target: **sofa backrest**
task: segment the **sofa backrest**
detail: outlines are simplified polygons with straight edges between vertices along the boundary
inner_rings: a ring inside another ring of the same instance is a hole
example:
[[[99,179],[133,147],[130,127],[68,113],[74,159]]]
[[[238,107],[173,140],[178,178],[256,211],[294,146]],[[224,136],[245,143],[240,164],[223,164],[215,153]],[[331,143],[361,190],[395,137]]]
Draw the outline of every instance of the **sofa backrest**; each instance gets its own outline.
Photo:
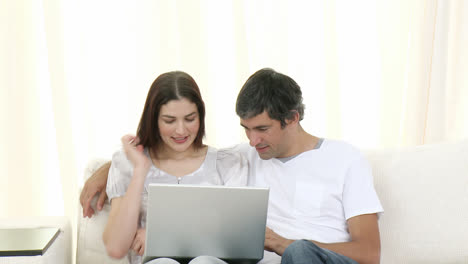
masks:
[[[383,264],[402,263],[468,263],[468,140],[465,141],[421,146],[397,150],[367,151],[367,156],[373,168],[374,184],[385,211],[379,222],[382,242],[381,259]]]

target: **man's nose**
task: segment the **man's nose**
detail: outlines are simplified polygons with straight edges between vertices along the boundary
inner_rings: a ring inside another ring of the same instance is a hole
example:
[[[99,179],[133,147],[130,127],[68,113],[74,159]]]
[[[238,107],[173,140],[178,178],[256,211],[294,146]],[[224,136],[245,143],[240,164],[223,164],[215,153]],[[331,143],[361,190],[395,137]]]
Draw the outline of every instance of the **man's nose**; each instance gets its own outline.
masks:
[[[247,134],[247,138],[248,137],[250,142],[249,142],[252,147],[254,147],[260,143],[261,142],[261,138],[254,132],[251,132]]]

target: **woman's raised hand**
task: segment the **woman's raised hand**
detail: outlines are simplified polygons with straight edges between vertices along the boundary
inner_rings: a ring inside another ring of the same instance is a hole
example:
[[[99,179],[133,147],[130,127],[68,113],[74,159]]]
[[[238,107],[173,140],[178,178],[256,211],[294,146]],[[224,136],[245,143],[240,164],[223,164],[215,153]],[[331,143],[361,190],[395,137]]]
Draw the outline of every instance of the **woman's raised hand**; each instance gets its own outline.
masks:
[[[121,139],[125,153],[130,162],[133,164],[134,168],[142,168],[147,169],[150,167],[151,163],[150,159],[143,153],[144,148],[143,146],[139,144],[139,138],[135,136],[131,135],[125,135]]]

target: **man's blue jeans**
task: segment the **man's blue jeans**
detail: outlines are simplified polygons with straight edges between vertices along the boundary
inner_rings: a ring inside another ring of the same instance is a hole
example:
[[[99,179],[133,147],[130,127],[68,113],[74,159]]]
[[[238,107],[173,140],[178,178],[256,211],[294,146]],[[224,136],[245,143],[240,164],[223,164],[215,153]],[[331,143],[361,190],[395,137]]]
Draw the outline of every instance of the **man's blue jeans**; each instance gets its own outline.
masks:
[[[305,240],[297,240],[288,246],[282,255],[281,264],[358,264],[357,262],[347,257],[326,249],[321,248],[309,241]]]

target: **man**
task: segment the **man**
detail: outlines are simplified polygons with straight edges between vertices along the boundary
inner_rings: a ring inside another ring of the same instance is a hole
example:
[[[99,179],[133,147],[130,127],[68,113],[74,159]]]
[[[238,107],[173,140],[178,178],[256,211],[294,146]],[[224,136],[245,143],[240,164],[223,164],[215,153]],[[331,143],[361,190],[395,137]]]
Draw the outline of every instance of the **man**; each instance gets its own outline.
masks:
[[[304,114],[301,89],[294,80],[287,76],[270,69],[262,69],[253,74],[242,87],[236,102],[236,110],[251,145],[238,145],[233,151],[239,151],[249,160],[249,186],[270,187],[270,195],[265,243],[265,256],[261,263],[358,263],[363,264],[380,263],[380,241],[377,214],[384,211],[374,190],[370,166],[357,149],[343,142],[318,138],[306,132],[300,124]],[[90,200],[98,191],[103,190],[103,183],[92,183],[97,179],[92,179],[86,184],[80,200],[84,206],[84,215],[89,216],[93,213],[90,208]],[[105,198],[100,198],[100,209]]]

